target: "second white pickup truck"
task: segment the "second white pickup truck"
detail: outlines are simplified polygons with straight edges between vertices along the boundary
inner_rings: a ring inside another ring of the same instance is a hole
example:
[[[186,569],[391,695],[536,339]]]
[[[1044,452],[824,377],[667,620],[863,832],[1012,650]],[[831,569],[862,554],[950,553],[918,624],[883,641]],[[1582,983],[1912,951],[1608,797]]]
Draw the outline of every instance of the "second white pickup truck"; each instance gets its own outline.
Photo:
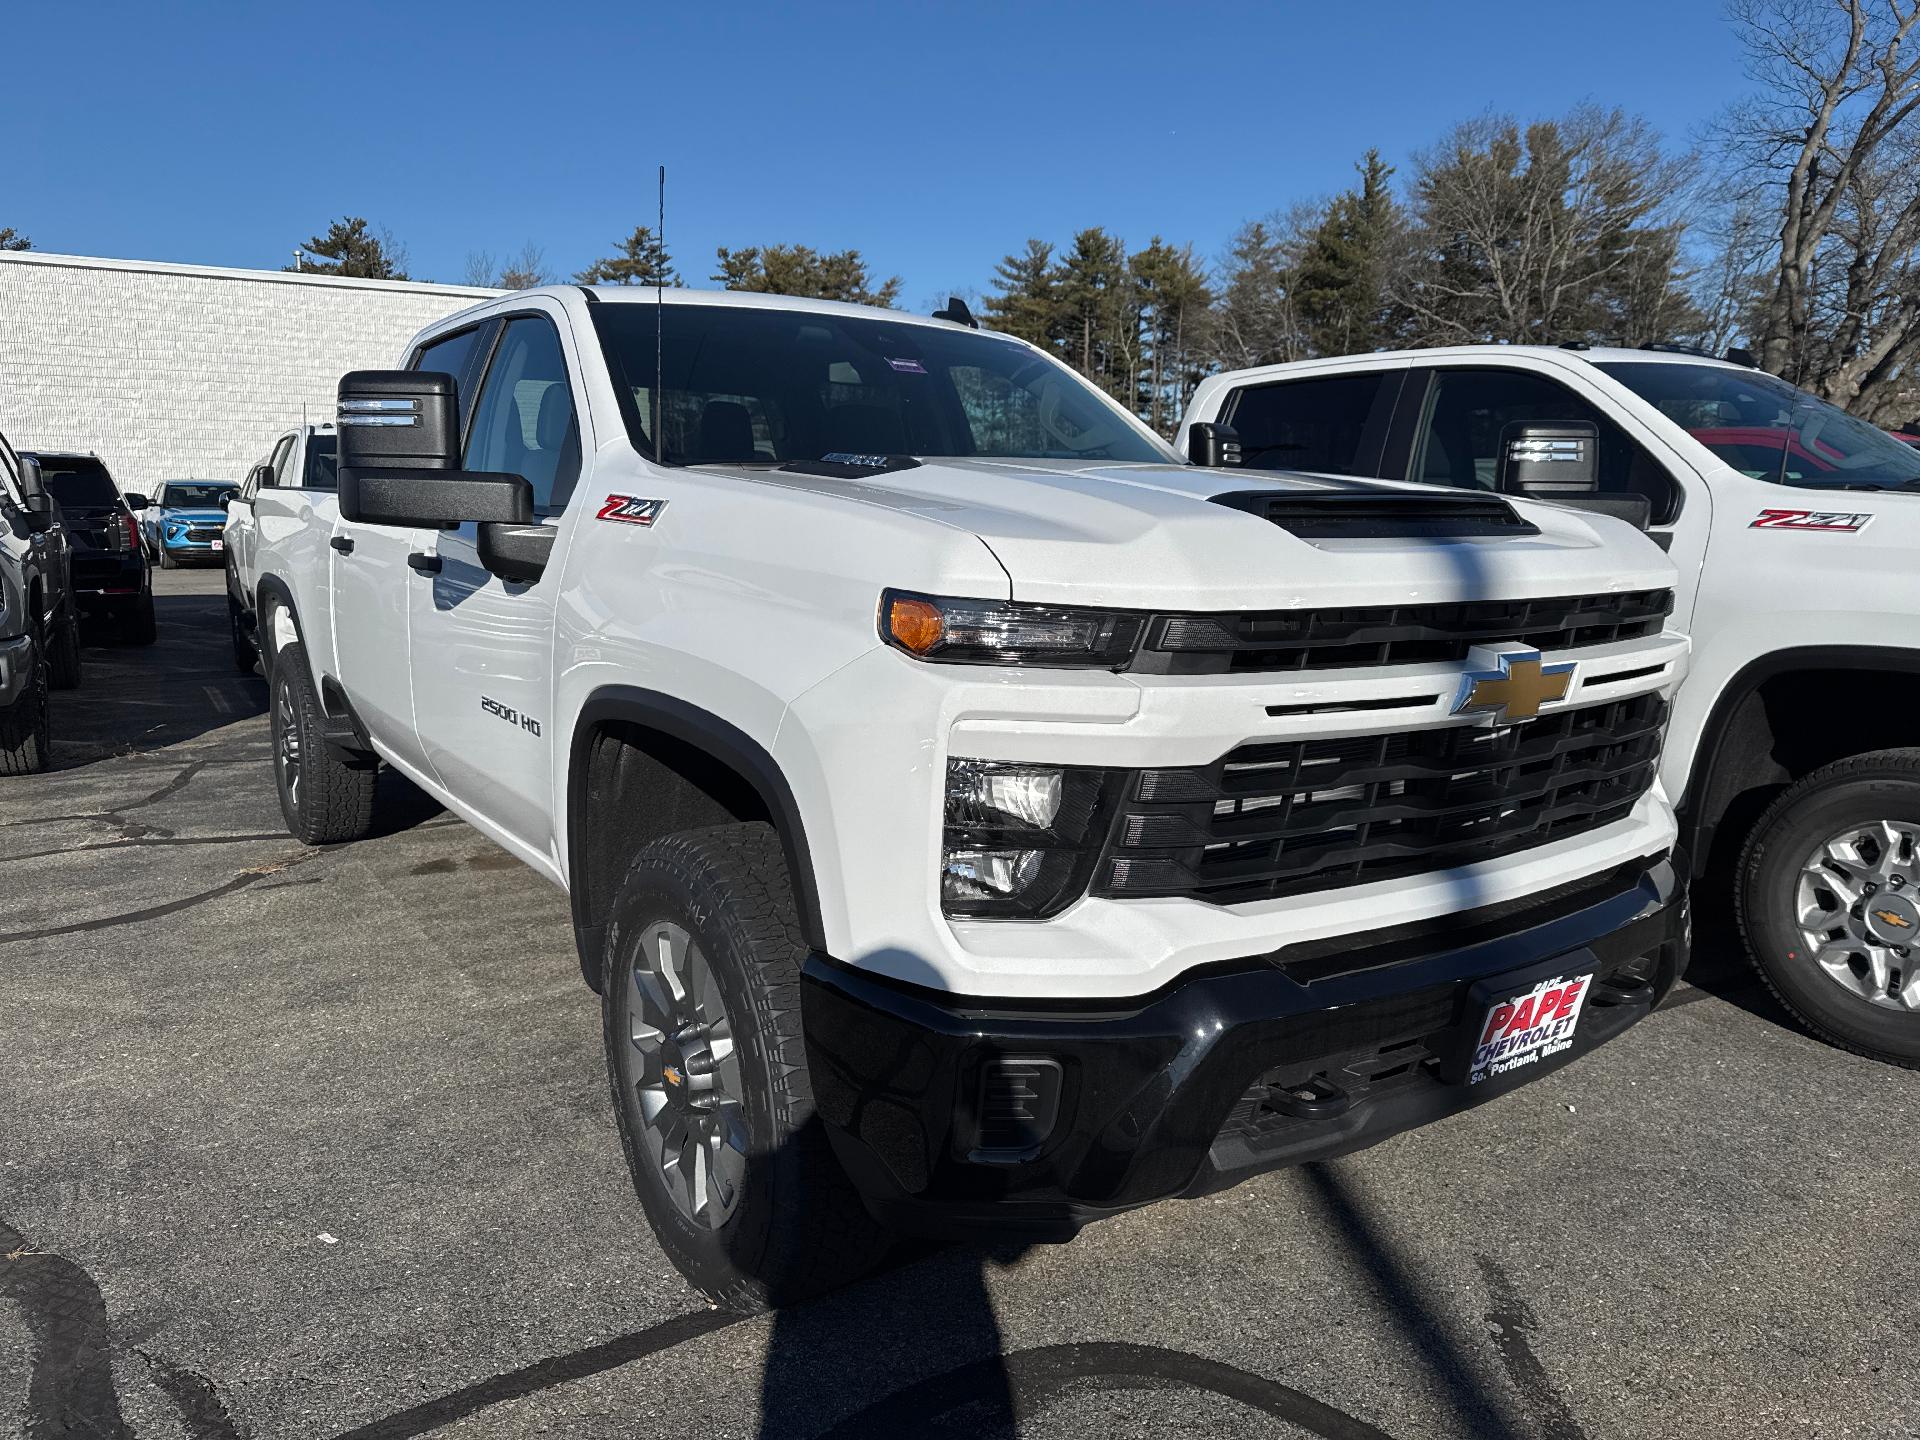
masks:
[[[1672,814],[1656,780],[1660,742],[1688,643],[1669,627],[1673,564],[1630,524],[1515,499],[1196,468],[1044,352],[967,322],[773,297],[554,288],[490,300],[421,334],[401,370],[353,373],[340,382],[338,490],[263,484],[236,513],[239,603],[267,663],[276,782],[292,833],[325,844],[366,833],[381,764],[408,777],[569,893],[582,971],[600,992],[616,1113],[637,1192],[669,1256],[721,1302],[789,1299],[848,1280],[876,1261],[891,1229],[990,1228],[1059,1239],[1100,1215],[1360,1147],[1554,1071],[1649,1014],[1683,964],[1687,933]]]
[[[1892,1063],[1920,1067],[1920,532],[1920,451],[1755,368],[1684,351],[1575,347],[1471,346],[1317,360],[1213,376],[1198,388],[1179,440],[1220,450],[1225,423],[1245,465],[1382,477],[1498,494],[1507,485],[1507,447],[1518,431],[1583,433],[1594,446],[1573,502],[1636,512],[1679,567],[1674,617],[1696,640],[1690,676],[1674,707],[1662,778],[1680,805],[1684,843],[1708,883],[1695,887],[1702,914],[1739,922],[1757,969],[1798,1018],[1827,1040]]]

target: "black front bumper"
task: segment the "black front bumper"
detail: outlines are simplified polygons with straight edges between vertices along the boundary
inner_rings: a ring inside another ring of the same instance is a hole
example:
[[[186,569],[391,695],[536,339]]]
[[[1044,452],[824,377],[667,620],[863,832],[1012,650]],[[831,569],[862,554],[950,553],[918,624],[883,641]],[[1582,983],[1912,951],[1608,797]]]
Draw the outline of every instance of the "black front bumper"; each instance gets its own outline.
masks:
[[[883,980],[815,955],[803,969],[803,1014],[815,1104],[842,1162],[873,1213],[896,1228],[938,1234],[978,1227],[1035,1239],[1066,1238],[1089,1220],[1172,1196],[1205,1193],[1267,1170],[1342,1154],[1474,1105],[1558,1068],[1615,1036],[1656,1007],[1685,967],[1686,927],[1683,866],[1665,858],[1640,863],[1552,895],[1197,972],[1137,1001],[1064,1005],[966,1000]],[[1458,1079],[1490,993],[1577,971],[1595,975],[1570,1048],[1474,1086]],[[1050,1070],[1058,1111],[1044,1139],[1021,1149],[994,1145],[1006,1133],[981,1111],[1004,1099],[1005,1061]]]

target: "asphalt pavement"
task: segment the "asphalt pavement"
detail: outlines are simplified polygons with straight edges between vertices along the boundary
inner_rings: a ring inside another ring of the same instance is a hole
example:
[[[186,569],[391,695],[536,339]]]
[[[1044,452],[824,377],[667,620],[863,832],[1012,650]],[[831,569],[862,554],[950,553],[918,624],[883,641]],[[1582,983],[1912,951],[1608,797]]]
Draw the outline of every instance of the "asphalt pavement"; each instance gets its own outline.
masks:
[[[283,834],[268,767],[264,683],[232,666],[218,571],[158,574],[160,643],[137,650],[91,636],[82,689],[55,696],[55,773],[0,782],[0,1434],[214,1440],[242,1437],[1060,1436],[1492,1437],[1496,1438],[1920,1436],[1920,1077],[1829,1049],[1794,1030],[1729,956],[1729,913],[1700,904],[1701,981],[1607,1049],[1490,1105],[1351,1157],[1102,1222],[1071,1245],[996,1254],[914,1247],[879,1277],[797,1310],[742,1319],[710,1310],[660,1255],[633,1199],[611,1120],[594,997],[580,981],[562,896],[465,825],[401,788],[388,832],[352,846],[308,851]]]

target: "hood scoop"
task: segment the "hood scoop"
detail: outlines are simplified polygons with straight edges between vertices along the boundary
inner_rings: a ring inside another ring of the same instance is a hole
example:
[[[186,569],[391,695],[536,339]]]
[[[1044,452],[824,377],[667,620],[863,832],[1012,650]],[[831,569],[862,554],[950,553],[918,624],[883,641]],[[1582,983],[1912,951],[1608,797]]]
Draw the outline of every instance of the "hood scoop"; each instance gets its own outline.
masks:
[[[777,467],[784,472],[840,479],[857,479],[920,467],[921,462],[913,456],[846,452],[830,452],[815,460],[793,461]]]
[[[1211,497],[1212,502],[1262,518],[1303,540],[1370,539],[1440,539],[1530,536],[1540,531],[1520,516],[1505,499],[1491,495],[1441,495],[1365,489],[1308,492],[1232,492]]]

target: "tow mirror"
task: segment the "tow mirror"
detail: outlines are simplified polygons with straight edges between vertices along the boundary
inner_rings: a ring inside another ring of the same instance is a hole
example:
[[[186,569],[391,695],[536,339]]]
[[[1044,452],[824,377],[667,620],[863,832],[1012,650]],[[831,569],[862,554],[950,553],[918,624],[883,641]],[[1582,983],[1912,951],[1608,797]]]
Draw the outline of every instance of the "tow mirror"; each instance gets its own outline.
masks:
[[[1211,468],[1242,465],[1242,452],[1237,431],[1225,424],[1210,422],[1195,422],[1188,430],[1188,458],[1193,465]]]
[[[21,478],[21,484],[27,528],[30,533],[41,534],[52,529],[54,522],[53,501],[45,487],[43,469],[38,459],[22,455],[19,459]]]
[[[247,483],[253,487],[256,491],[261,488],[271,488],[276,484],[272,466],[268,463],[261,463],[253,468],[249,475]]]
[[[543,573],[553,542],[553,528],[534,524],[531,483],[518,474],[459,470],[458,389],[450,373],[422,371],[356,371],[343,377],[338,387],[338,487],[340,515],[349,522],[404,527],[453,527],[471,522],[477,526],[476,551],[482,565],[509,583],[531,583]]]
[[[1589,421],[1551,423],[1516,422],[1502,429],[1495,489],[1548,500],[1569,499],[1594,493],[1598,488],[1598,428]]]

